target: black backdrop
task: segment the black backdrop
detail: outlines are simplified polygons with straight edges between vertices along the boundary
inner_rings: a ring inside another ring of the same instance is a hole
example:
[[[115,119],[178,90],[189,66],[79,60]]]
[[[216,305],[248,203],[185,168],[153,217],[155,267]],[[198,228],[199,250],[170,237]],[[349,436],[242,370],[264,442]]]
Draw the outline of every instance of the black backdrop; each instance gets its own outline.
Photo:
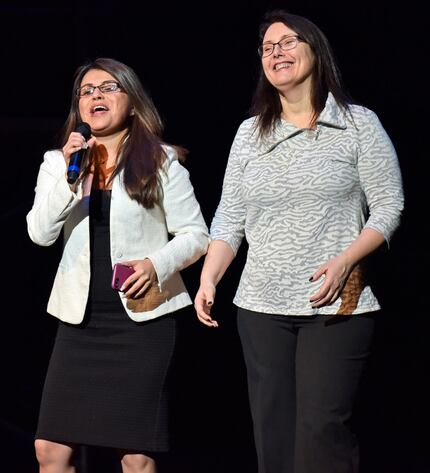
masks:
[[[38,248],[28,239],[24,217],[31,206],[36,176],[44,151],[54,145],[54,139],[68,112],[73,72],[85,59],[99,56],[114,57],[135,68],[154,100],[166,124],[165,140],[188,147],[190,154],[186,164],[208,225],[217,204],[230,145],[239,123],[246,118],[257,72],[257,26],[263,12],[270,7],[286,7],[313,20],[324,30],[333,46],[350,93],[359,102],[376,111],[396,147],[404,177],[406,208],[401,227],[393,239],[390,250],[381,250],[373,259],[374,287],[384,308],[379,321],[374,353],[358,399],[354,423],[361,439],[364,473],[421,473],[430,469],[426,431],[428,427],[427,394],[424,387],[429,359],[426,338],[429,326],[424,308],[428,289],[426,232],[428,215],[426,194],[427,128],[425,117],[428,82],[425,13],[410,1],[397,8],[388,1],[334,2],[291,1],[287,2],[246,1],[190,2],[145,1],[133,6],[126,1],[107,1],[86,3],[2,2],[0,8],[0,32],[2,72],[0,78],[1,189],[1,280],[3,291],[0,355],[1,362],[2,398],[0,417],[1,472],[36,472],[32,443],[43,380],[56,328],[56,321],[44,312],[61,250],[59,243],[49,248]],[[175,382],[173,439],[173,453],[160,458],[161,472],[209,473],[256,472],[243,362],[235,326],[235,308],[231,303],[246,253],[244,247],[220,285],[214,311],[222,327],[214,332],[199,325],[192,310],[181,317]],[[118,471],[118,465],[107,449],[83,448],[78,457],[84,473]],[[195,294],[202,261],[182,273],[191,294]]]

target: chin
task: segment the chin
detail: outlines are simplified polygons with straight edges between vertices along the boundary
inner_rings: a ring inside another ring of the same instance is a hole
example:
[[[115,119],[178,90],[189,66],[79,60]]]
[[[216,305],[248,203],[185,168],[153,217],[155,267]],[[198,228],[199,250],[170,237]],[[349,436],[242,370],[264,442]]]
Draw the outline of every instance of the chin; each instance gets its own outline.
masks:
[[[92,133],[96,138],[101,137],[105,137],[111,135],[112,133],[111,131],[93,130],[92,129]]]
[[[105,134],[110,132],[112,130],[107,129],[106,127],[98,126],[95,124],[91,124],[91,122],[88,123],[90,124],[93,134]]]

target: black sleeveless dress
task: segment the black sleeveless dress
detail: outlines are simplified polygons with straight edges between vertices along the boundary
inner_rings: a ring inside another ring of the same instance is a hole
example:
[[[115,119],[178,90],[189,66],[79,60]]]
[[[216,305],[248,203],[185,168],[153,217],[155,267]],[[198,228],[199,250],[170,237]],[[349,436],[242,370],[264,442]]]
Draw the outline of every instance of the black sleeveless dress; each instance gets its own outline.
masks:
[[[74,443],[143,451],[166,451],[168,447],[168,423],[167,386],[169,366],[173,355],[176,335],[175,317],[168,315],[147,322],[137,323],[132,321],[125,312],[118,295],[111,287],[112,268],[110,254],[110,190],[95,190],[91,191],[90,208],[91,262],[91,279],[89,299],[84,321],[79,326],[60,322],[43,392],[36,438],[44,439],[62,443]]]

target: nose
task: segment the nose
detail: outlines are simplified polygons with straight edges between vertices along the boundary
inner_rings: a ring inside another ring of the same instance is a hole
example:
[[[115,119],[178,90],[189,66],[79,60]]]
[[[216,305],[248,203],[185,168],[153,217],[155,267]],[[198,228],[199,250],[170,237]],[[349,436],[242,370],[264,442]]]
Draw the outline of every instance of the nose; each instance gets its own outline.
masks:
[[[98,86],[96,86],[92,95],[93,100],[94,99],[97,99],[103,97],[103,93],[102,92]]]
[[[276,57],[283,55],[283,51],[280,46],[279,43],[275,43],[274,46],[273,56]]]

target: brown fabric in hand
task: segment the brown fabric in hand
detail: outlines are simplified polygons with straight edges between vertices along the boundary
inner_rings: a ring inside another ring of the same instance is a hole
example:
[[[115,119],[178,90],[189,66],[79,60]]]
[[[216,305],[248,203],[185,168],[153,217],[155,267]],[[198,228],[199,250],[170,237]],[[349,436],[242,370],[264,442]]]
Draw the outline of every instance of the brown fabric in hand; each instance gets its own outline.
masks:
[[[341,301],[341,305],[337,311],[337,315],[351,315],[357,306],[361,294],[365,286],[365,281],[364,270],[363,266],[359,264],[353,270],[350,274],[344,287],[340,295]]]
[[[169,297],[169,291],[166,290],[160,291],[157,284],[151,285],[144,294],[138,298],[134,299],[127,299],[127,308],[133,312],[142,312],[154,310],[156,308],[166,301]]]

